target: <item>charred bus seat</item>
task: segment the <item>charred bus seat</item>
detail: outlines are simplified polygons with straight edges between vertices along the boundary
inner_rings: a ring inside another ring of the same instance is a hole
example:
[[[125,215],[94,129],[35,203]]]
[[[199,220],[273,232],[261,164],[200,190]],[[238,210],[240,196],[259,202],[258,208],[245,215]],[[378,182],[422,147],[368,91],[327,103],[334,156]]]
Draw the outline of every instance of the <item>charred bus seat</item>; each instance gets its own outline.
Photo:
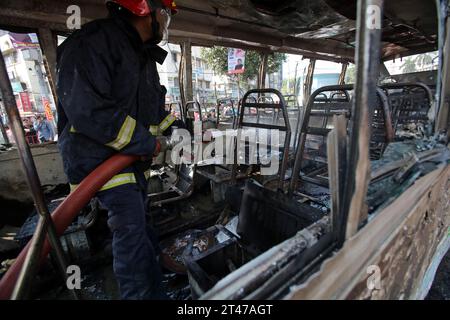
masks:
[[[271,161],[275,156],[280,162],[278,173],[271,176],[278,178],[278,187],[281,188],[284,181],[289,159],[291,140],[291,128],[287,108],[282,94],[277,89],[251,89],[243,97],[239,112],[239,116],[236,127],[239,133],[235,147],[236,154],[232,172],[232,180],[235,181],[240,168],[249,165],[258,167],[271,166]],[[272,141],[273,133],[277,133],[276,137],[276,141]],[[250,138],[250,143],[246,140]],[[252,162],[256,159],[256,164]],[[243,148],[244,152],[240,152]]]
[[[213,119],[208,119],[208,113],[206,109],[202,107],[198,101],[191,101],[186,103],[185,110],[186,114],[185,119],[186,117],[186,126],[188,131],[189,131],[193,137],[195,133],[195,123],[197,122],[202,124],[202,133],[209,129],[214,129],[217,125],[216,119],[212,120]]]
[[[234,129],[238,118],[238,106],[236,106],[236,101],[232,98],[224,98],[222,99],[218,99],[217,104],[216,110],[217,118],[217,129],[220,130]]]
[[[249,178],[252,174],[258,174],[263,168],[271,166],[271,159],[276,158],[280,163],[278,171],[270,175],[270,179],[276,177],[280,177],[279,186],[281,186],[285,176],[286,169],[288,164],[291,141],[291,128],[287,109],[282,95],[278,90],[272,89],[254,89],[249,91],[245,94],[239,107],[238,116],[235,126],[237,137],[233,139],[225,139],[225,149],[223,155],[234,154],[232,168],[222,165],[214,165],[209,168],[203,167],[196,172],[216,184],[220,184],[231,180],[235,182],[238,180]],[[272,142],[272,133],[279,133],[278,138]],[[227,163],[225,158],[223,163]],[[227,141],[231,141],[230,145]]]
[[[422,131],[429,120],[428,114],[430,110],[433,99],[433,95],[431,89],[426,85],[422,83],[392,83],[390,84],[385,84],[381,87],[385,92],[388,98],[391,107],[394,131],[396,141],[400,141],[406,138],[412,138],[424,135]]]
[[[289,123],[292,131],[292,135],[290,149],[293,154],[297,147],[298,137],[298,133],[301,127],[304,111],[304,107],[300,105],[296,96],[294,95],[285,95],[284,97],[288,114]]]
[[[327,135],[331,130],[333,126],[333,115],[344,115],[348,121],[351,119],[351,104],[350,91],[354,89],[352,85],[334,85],[320,88],[313,93],[309,99],[305,112],[301,129],[299,133],[297,156],[294,165],[301,174],[298,175],[294,173],[294,177],[299,179],[300,181],[307,182],[328,188],[326,144]]]
[[[320,88],[311,95],[306,108],[302,127],[299,133],[299,144],[293,176],[301,181],[317,185],[324,188],[328,188],[327,141],[328,134],[333,128],[333,116],[344,115],[347,120],[347,128],[351,128],[352,124],[352,95],[353,85],[335,85]],[[377,103],[371,108],[372,112],[371,117],[371,130],[370,153],[371,159],[379,159],[382,155],[388,143],[393,140],[393,131],[391,113],[388,100],[385,94],[381,89],[377,89]]]
[[[184,127],[185,125],[186,127],[186,117],[185,110],[182,106],[180,102],[173,102],[165,105],[165,110],[175,116],[177,120],[182,122]]]
[[[228,235],[229,239],[215,246],[198,256],[187,258],[186,264],[194,298],[198,297],[211,288],[224,277],[254,258],[276,245],[292,237],[299,231],[309,226],[323,217],[324,213],[320,210],[305,204],[300,203],[279,192],[269,190],[249,179],[246,184],[243,195],[238,220],[237,235],[233,235],[222,226],[217,226]]]
[[[381,158],[388,144],[394,140],[394,132],[392,120],[392,110],[389,104],[388,98],[381,88],[377,88],[377,97],[376,104],[372,108],[371,127],[370,156],[371,160],[377,160]]]

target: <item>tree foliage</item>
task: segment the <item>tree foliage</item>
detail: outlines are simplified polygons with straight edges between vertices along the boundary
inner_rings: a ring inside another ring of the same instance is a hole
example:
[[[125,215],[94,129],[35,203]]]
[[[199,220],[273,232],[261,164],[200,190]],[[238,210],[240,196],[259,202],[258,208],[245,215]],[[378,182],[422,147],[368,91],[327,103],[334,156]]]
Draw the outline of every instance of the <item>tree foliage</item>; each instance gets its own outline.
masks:
[[[202,57],[215,72],[219,75],[228,75],[228,48],[215,46],[211,48],[203,48],[201,53]],[[257,78],[261,61],[261,53],[254,51],[246,51],[245,67],[245,71],[241,78],[245,81]],[[276,53],[269,55],[267,73],[274,73],[279,71],[286,60],[286,54],[282,53]]]
[[[407,57],[409,58],[406,58],[402,66],[400,67],[403,73],[412,73],[417,71],[417,68],[416,63],[414,59]]]
[[[425,53],[427,54],[421,54],[414,57],[410,57],[406,58],[402,66],[400,67],[403,73],[411,73],[415,72],[424,71],[432,68],[434,58],[437,56],[429,53]]]
[[[356,66],[353,64],[349,64],[349,65],[346,72],[345,79],[346,80],[344,80],[346,84],[354,84],[356,81]]]

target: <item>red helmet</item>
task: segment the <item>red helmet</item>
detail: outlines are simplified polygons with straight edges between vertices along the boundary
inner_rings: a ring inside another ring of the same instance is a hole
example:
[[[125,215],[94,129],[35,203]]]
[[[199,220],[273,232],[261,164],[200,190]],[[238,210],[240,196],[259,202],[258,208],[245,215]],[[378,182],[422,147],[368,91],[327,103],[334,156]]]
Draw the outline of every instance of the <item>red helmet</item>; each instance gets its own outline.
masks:
[[[148,16],[151,12],[151,6],[148,2],[148,0],[107,0],[106,3],[112,2],[117,4],[127,9],[135,15],[138,16]],[[164,6],[170,9],[173,15],[177,12],[177,7],[174,0],[160,0]]]

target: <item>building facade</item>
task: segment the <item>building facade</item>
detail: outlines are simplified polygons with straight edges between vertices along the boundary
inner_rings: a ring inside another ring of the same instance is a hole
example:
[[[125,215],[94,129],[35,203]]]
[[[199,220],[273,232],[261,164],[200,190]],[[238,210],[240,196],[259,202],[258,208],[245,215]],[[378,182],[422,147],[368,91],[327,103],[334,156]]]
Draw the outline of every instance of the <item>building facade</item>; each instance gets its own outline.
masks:
[[[179,45],[173,44],[169,44],[162,47],[169,53],[163,65],[158,65],[158,69],[160,77],[161,84],[167,87],[167,91],[166,102],[171,102],[180,101],[179,71],[181,56],[181,49]],[[201,56],[201,48],[197,47],[192,47],[192,58],[193,90],[194,98],[202,102],[214,98],[214,74],[205,61]]]
[[[216,75],[212,69],[202,57],[202,47],[192,47],[192,56],[193,94],[194,98],[203,104],[216,103],[217,99],[242,97],[246,90],[243,85],[238,91],[238,82],[227,76]],[[169,44],[162,47],[169,53],[163,65],[158,66],[161,84],[166,86],[167,90],[166,103],[180,101],[179,71],[181,56],[181,49],[179,45],[175,44]],[[251,85],[256,86],[256,81],[251,81],[245,85]]]
[[[0,49],[4,57],[8,73],[19,110],[22,113],[45,113],[45,105],[49,104],[52,110],[56,109],[45,68],[41,51],[36,34],[20,34],[5,32],[3,31],[0,35]]]

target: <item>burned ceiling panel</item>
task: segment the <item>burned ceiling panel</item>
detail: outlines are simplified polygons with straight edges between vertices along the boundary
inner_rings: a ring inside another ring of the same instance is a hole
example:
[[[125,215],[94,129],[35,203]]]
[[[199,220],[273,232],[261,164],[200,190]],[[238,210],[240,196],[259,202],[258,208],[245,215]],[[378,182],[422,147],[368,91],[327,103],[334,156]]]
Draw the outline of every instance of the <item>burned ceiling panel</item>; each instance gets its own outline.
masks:
[[[308,40],[312,39],[337,41],[342,43],[344,47],[355,48],[355,24],[357,4],[357,0],[318,0],[314,1],[302,0],[209,0],[208,3],[219,16],[221,12],[225,15],[233,14],[229,17],[237,18],[261,27],[265,27],[285,39],[291,37]],[[383,40],[385,47],[382,51],[385,58],[397,55],[435,50],[437,45],[437,10],[433,1],[413,0],[399,0],[395,1],[385,1]]]
[[[385,20],[383,34],[383,39],[387,44],[385,47],[385,57],[401,54],[408,52],[410,54],[436,50],[438,45],[437,40],[438,25],[437,20],[437,10],[433,1],[413,0],[397,0],[386,2],[385,9]]]
[[[265,25],[287,35],[302,38],[324,38],[347,32],[354,29],[354,21],[351,21],[331,8],[324,0],[317,0],[313,1],[305,0],[280,0],[276,1],[272,0],[210,0],[211,5],[220,10],[234,8],[240,15],[253,22]]]
[[[437,18],[437,10],[435,5],[435,1],[411,0],[397,0],[393,1],[386,1],[385,8],[385,16],[393,26],[406,26],[409,28],[416,30],[424,36],[431,39],[436,35],[438,27]]]
[[[179,12],[171,26],[172,41],[183,41],[188,38],[196,45],[212,45],[241,46],[245,48],[303,54],[322,54],[330,58],[352,60],[354,56],[355,38],[356,0],[178,0]],[[434,1],[414,0],[385,0],[383,39],[383,59],[391,58],[397,55],[405,55],[436,50],[437,12]],[[71,31],[66,28],[67,10],[68,5],[78,5],[81,9],[83,23],[106,16],[104,0],[0,0],[0,25],[11,27],[35,28],[49,28],[62,33]]]

